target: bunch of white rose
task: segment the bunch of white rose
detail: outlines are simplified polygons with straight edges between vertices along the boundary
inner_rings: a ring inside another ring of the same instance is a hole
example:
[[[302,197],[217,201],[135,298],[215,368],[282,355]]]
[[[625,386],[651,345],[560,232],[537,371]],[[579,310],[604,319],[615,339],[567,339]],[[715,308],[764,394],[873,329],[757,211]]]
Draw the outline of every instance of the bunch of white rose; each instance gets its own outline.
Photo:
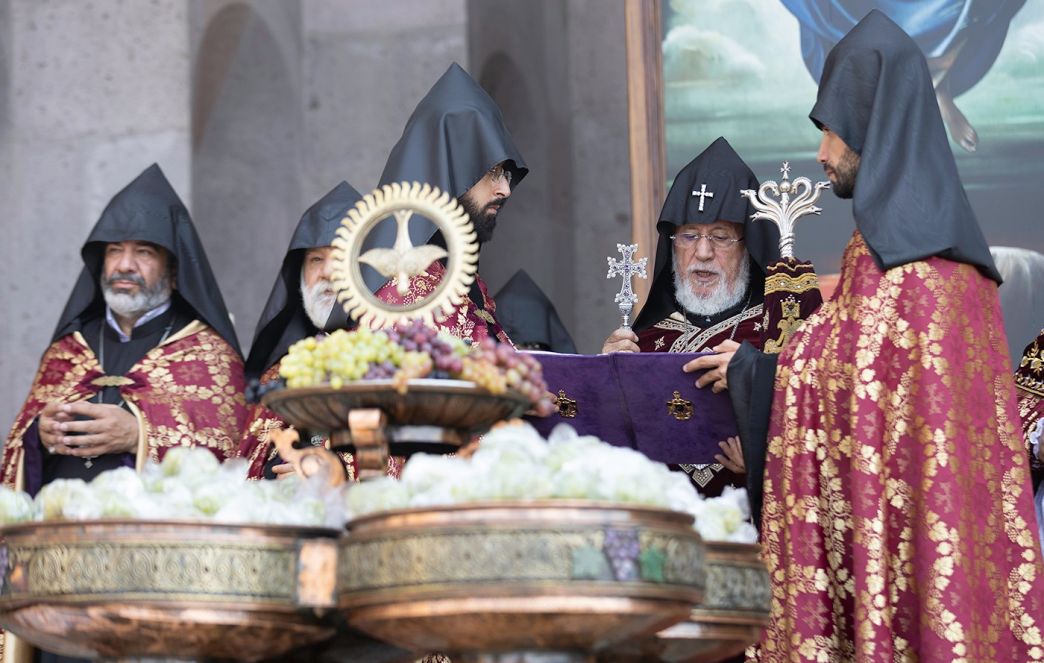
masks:
[[[7,524],[32,520],[91,520],[102,519],[199,520],[228,523],[342,527],[344,520],[342,491],[333,491],[317,480],[301,480],[295,476],[282,481],[247,481],[247,461],[235,458],[222,464],[206,449],[184,447],[170,450],[160,464],[148,463],[140,474],[127,467],[104,472],[88,483],[79,479],[58,479],[44,486],[33,501],[27,494],[0,487],[0,523]]]
[[[745,489],[727,490],[720,498],[702,499],[684,474],[670,471],[665,464],[652,461],[636,450],[611,445],[591,436],[580,436],[567,424],[557,426],[546,441],[529,424],[505,425],[485,435],[471,458],[417,454],[406,463],[399,481],[387,477],[349,487],[346,500],[349,518],[391,509],[437,506],[501,500],[575,499],[622,504],[655,506],[689,513],[695,517],[695,527],[704,539],[753,543],[758,533],[749,521],[750,511]]]

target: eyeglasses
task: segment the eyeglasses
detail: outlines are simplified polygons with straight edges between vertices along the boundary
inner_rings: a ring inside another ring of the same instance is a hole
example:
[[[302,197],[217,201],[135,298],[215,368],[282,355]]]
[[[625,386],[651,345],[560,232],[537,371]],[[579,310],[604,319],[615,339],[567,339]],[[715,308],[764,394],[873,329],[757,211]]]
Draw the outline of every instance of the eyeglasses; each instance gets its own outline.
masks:
[[[688,249],[693,247],[702,239],[708,239],[713,247],[723,249],[730,248],[734,245],[743,240],[743,237],[734,238],[722,233],[701,234],[697,233],[678,233],[680,234],[670,235],[670,238],[678,248]]]
[[[510,185],[512,178],[512,171],[505,168],[501,163],[488,170],[487,174],[494,185],[500,184],[503,181]]]

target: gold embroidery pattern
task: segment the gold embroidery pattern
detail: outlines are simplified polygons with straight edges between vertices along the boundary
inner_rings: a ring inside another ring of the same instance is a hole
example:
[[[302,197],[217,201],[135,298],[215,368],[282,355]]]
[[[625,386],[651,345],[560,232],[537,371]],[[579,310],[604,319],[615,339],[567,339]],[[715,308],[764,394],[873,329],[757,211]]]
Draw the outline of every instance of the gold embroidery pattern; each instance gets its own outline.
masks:
[[[129,386],[135,383],[134,381],[124,376],[117,376],[105,375],[89,381],[91,385],[102,388],[107,387],[116,387]]]
[[[1021,389],[1038,397],[1044,397],[1044,347],[1042,347],[1042,339],[1044,339],[1044,329],[1041,334],[1026,348],[1022,357],[1015,377],[1016,385]]]
[[[134,403],[145,411],[155,408],[162,409],[166,415],[174,420],[172,424],[157,424],[147,421],[150,459],[159,462],[159,447],[202,446],[213,448],[226,457],[236,456],[246,403],[242,390],[242,380],[233,380],[233,372],[242,373],[242,361],[222,338],[209,328],[204,328],[195,335],[192,343],[185,343],[175,352],[166,351],[163,346],[151,350],[132,371],[144,374],[151,389],[140,394],[126,394],[125,399]],[[212,407],[201,408],[201,403]]]
[[[683,329],[683,333],[671,345],[670,352],[699,352],[708,350],[706,346],[709,341],[734,326],[763,315],[763,306],[759,304],[748,309],[744,312],[704,330],[686,322],[678,329]],[[673,322],[668,319],[663,323]]]
[[[786,342],[802,322],[800,315],[800,304],[793,296],[789,296],[780,301],[781,311],[781,318],[778,324],[780,334],[778,338],[766,340],[764,347],[764,352],[769,353],[778,354]]]
[[[1034,531],[1025,451],[1016,431],[1011,384],[1004,362],[991,359],[990,348],[1003,347],[997,294],[972,267],[938,259],[911,263],[882,272],[876,268],[858,232],[846,250],[838,292],[793,335],[780,360],[766,462],[762,533],[764,558],[773,581],[771,619],[758,654],[761,661],[1042,661],[1044,653],[1040,622],[1044,608],[1040,552]]]
[[[126,401],[142,412],[149,457],[158,461],[160,448],[174,446],[209,446],[225,456],[235,455],[245,410],[241,359],[218,334],[196,320],[150,352],[127,373],[143,376],[147,389],[131,389],[123,394]],[[91,372],[102,372],[97,359],[80,333],[76,332],[53,343],[45,353],[22,411],[5,444],[3,475],[4,485],[15,486],[22,458],[22,438],[39,412],[31,405],[52,402],[76,402],[90,397],[95,392],[83,383]],[[174,420],[172,425],[155,423],[150,417],[150,411],[157,420],[159,415],[167,415]]]
[[[818,289],[818,278],[816,272],[808,272],[795,277],[787,273],[780,272],[768,276],[765,281],[765,295],[780,292],[793,293],[798,294]]]

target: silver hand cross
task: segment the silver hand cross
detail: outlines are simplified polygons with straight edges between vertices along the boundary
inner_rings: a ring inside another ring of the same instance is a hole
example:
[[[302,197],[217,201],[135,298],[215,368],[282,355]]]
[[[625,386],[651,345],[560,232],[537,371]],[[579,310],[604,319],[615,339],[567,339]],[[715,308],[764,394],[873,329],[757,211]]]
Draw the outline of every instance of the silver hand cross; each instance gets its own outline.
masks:
[[[644,257],[635,262],[633,257],[638,248],[638,244],[617,244],[617,249],[623,255],[623,260],[617,260],[612,257],[607,257],[608,269],[607,280],[618,276],[624,279],[620,290],[614,297],[614,301],[618,306],[623,319],[622,328],[630,328],[630,314],[634,305],[639,299],[632,289],[632,277],[637,276],[643,279],[647,278],[646,266],[648,258]]]

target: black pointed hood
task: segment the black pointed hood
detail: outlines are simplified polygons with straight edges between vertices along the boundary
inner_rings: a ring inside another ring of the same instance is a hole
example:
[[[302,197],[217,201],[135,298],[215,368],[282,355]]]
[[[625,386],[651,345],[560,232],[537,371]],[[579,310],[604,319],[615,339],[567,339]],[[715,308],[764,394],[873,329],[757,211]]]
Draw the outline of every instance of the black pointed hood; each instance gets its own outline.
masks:
[[[186,208],[158,165],[153,163],[114,197],[105,208],[81,250],[84,266],[54,332],[54,340],[81,329],[84,323],[104,309],[104,300],[99,281],[103,270],[104,248],[107,243],[133,240],[149,242],[165,248],[175,259],[177,265],[174,297],[191,309],[196,317],[211,327],[239,352],[239,346],[231,320],[201,243]]]
[[[915,42],[883,12],[872,10],[832,49],[826,59],[815,106],[810,113],[811,120],[820,128],[827,126],[861,157],[853,197],[853,210],[856,224],[878,265],[884,270],[933,256],[975,265],[987,276],[999,283],[1001,279],[961,183],[946,135],[927,62]]]
[[[670,237],[678,227],[688,224],[710,224],[720,220],[744,225],[744,242],[751,259],[751,287],[760,287],[766,268],[779,260],[779,231],[773,223],[750,220],[754,210],[740,191],[746,189],[758,190],[759,184],[753,172],[734,150],[725,138],[719,137],[678,173],[667,196],[657,224],[658,238],[652,284],[647,301],[635,320],[634,329],[640,331],[671,315],[676,310],[673,274],[673,244]],[[693,195],[693,191],[711,194],[703,197],[703,210],[700,210],[700,196]]]
[[[463,68],[453,63],[420,102],[409,119],[401,137],[392,150],[381,176],[379,186],[402,181],[429,183],[456,198],[466,193],[491,167],[507,160],[506,168],[512,172],[512,188],[529,172],[504,123],[500,109],[491,98]]]
[[[504,123],[501,111],[494,101],[463,68],[454,62],[422,99],[410,117],[401,137],[392,150],[382,173],[378,186],[402,181],[428,183],[458,199],[495,165],[505,161],[505,168],[512,173],[511,188],[515,188],[529,171]],[[395,225],[387,222],[377,228],[367,240],[366,246],[391,246],[394,241]],[[410,231],[415,243],[430,241],[435,232],[434,225],[416,217]],[[367,278],[372,288],[379,287],[384,281]]]
[[[271,293],[257,325],[246,367],[247,378],[258,378],[271,366],[283,357],[294,342],[318,332],[305,312],[300,290],[300,277],[304,254],[307,250],[331,245],[342,220],[362,197],[349,183],[342,181],[306,211],[295,228]],[[339,307],[335,305],[335,313]]]
[[[548,350],[559,353],[576,353],[576,346],[551,301],[525,270],[519,269],[495,296],[497,319],[509,337],[520,348]]]

